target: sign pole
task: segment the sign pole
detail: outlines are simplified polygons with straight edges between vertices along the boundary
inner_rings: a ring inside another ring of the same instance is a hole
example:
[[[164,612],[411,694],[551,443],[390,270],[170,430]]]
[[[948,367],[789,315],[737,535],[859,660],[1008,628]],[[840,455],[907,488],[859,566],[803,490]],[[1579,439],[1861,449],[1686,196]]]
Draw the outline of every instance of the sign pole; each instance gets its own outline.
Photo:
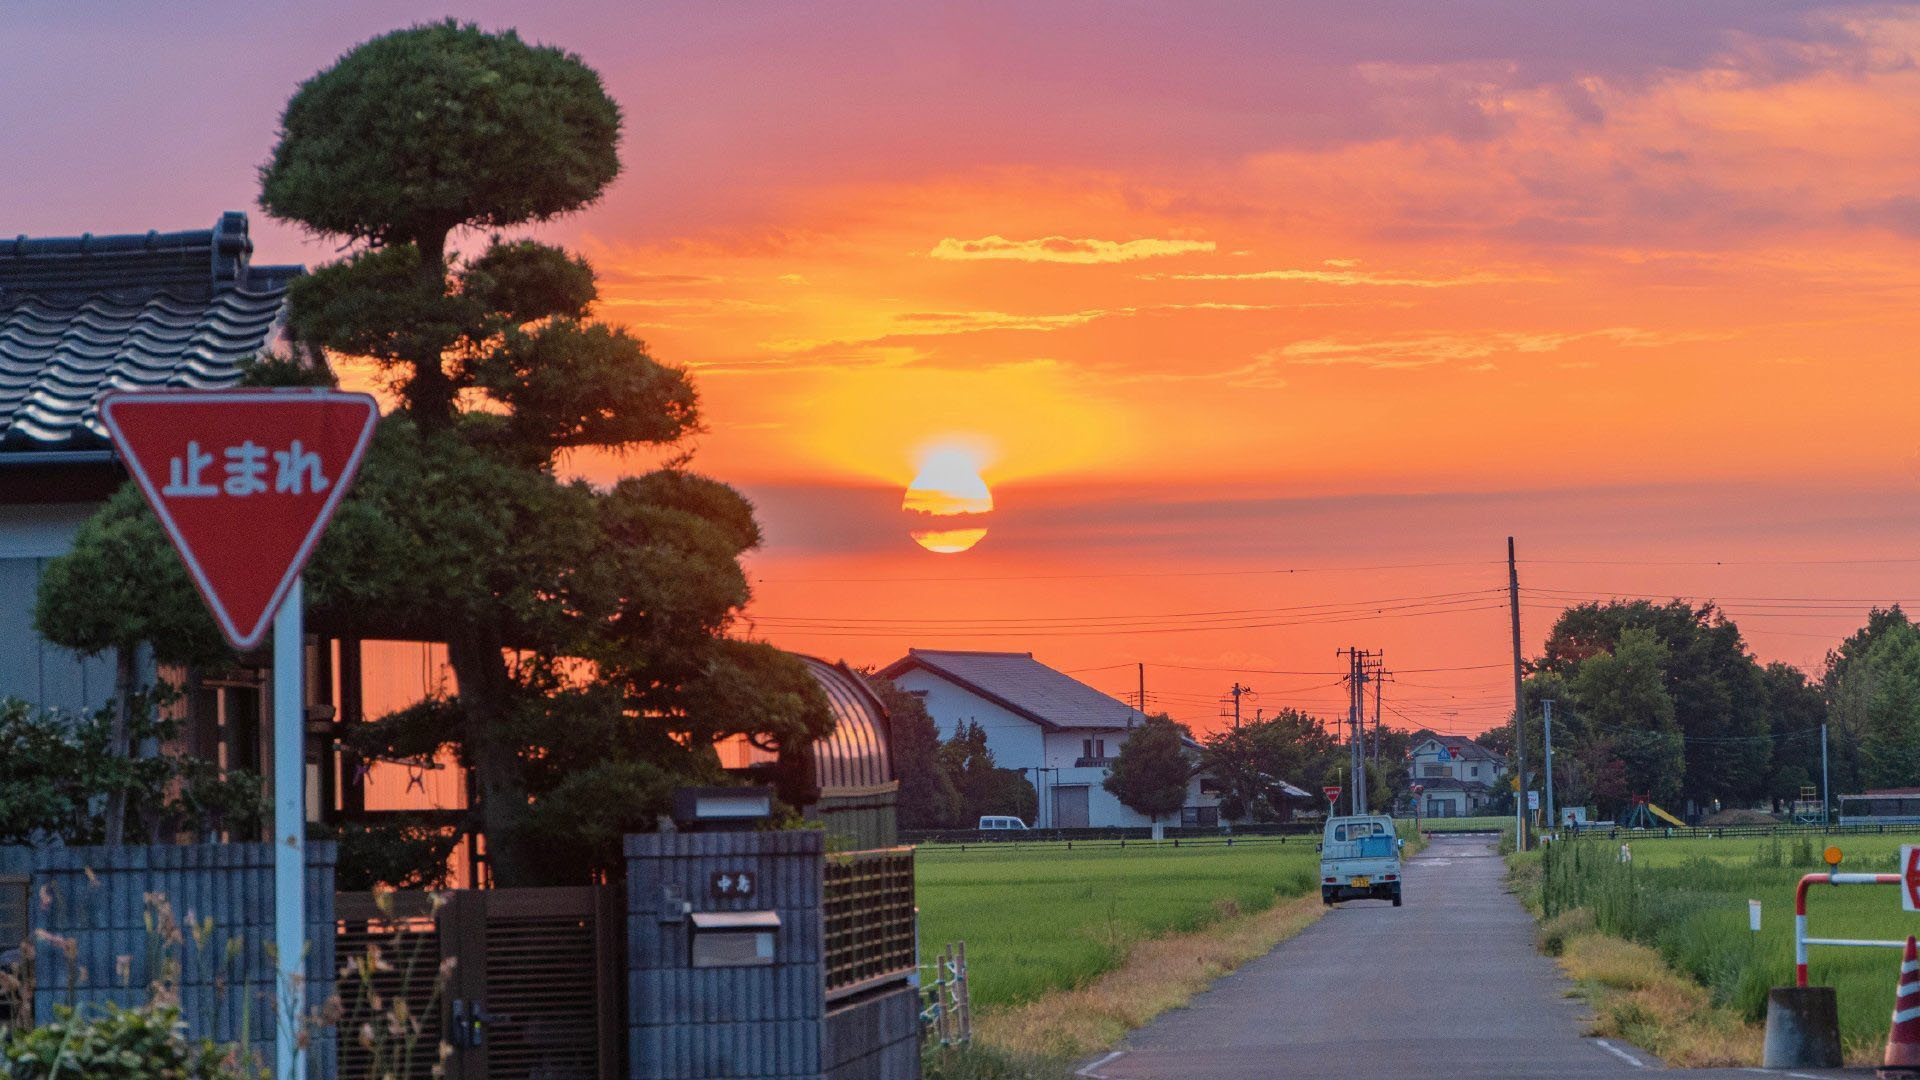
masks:
[[[277,1012],[274,1076],[290,1080],[306,1080],[306,1054],[298,1045],[299,1026],[305,1010],[305,869],[304,652],[302,583],[296,578],[274,618],[272,651],[274,796],[274,936],[277,958]]]

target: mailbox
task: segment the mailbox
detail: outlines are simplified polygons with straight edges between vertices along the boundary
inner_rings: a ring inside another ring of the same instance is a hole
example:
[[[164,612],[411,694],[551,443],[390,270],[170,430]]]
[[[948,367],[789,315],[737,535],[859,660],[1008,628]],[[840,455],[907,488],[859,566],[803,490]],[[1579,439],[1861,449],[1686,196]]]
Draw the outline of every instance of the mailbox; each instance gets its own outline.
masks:
[[[740,912],[696,912],[691,915],[691,966],[695,968],[773,965],[775,958],[775,936],[781,925],[778,913],[773,911],[744,911]]]

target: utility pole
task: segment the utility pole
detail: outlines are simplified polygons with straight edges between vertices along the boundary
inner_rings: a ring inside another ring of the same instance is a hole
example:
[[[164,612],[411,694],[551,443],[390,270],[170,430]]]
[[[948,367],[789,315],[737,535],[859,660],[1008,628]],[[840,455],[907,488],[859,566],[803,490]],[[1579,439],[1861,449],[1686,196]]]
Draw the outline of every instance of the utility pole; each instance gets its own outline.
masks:
[[[1252,688],[1240,685],[1236,681],[1229,690],[1233,700],[1233,725],[1236,730],[1241,726],[1241,700],[1242,696],[1253,693]]]
[[[1543,700],[1543,729],[1546,777],[1545,782],[1545,819],[1548,829],[1552,829],[1556,823],[1553,790],[1551,731],[1552,710],[1554,702],[1550,700]]]
[[[1827,724],[1823,722],[1821,730],[1822,776],[1822,786],[1821,790],[1823,807],[1822,820],[1823,827],[1831,824],[1830,813],[1831,804],[1828,783],[1829,778],[1828,761],[1828,745]]]
[[[1375,654],[1374,669],[1374,705],[1372,758],[1375,762],[1379,761],[1381,749],[1382,729],[1382,684],[1391,677],[1393,673],[1383,670],[1383,653]]]
[[[1514,538],[1509,536],[1507,544],[1513,659],[1514,705],[1515,792],[1516,850],[1525,851],[1529,849],[1527,838],[1524,724],[1523,672],[1522,647],[1519,616],[1519,602]]]
[[[1144,679],[1144,662],[1137,663],[1138,683],[1138,711],[1144,716],[1146,703]]]
[[[1359,815],[1367,813],[1365,757],[1365,714],[1366,684],[1372,676],[1369,666],[1370,659],[1375,655],[1367,651],[1350,647],[1335,654],[1349,657],[1349,711],[1351,775],[1349,781],[1352,788],[1352,814]]]

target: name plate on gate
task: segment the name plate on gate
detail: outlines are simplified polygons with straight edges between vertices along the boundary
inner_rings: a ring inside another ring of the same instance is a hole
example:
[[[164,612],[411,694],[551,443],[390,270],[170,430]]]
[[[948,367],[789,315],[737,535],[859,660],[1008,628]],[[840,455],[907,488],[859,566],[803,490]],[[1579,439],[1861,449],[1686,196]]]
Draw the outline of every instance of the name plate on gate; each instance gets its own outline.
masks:
[[[747,870],[713,871],[709,876],[709,896],[714,899],[728,899],[751,898],[755,896],[757,891],[757,876],[755,872]]]

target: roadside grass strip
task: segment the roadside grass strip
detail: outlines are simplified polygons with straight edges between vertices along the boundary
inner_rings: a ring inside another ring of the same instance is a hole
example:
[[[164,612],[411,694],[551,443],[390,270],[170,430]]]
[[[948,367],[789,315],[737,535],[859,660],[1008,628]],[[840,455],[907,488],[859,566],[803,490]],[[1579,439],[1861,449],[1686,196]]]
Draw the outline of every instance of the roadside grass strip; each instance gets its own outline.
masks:
[[[1223,920],[1206,929],[1145,940],[1134,944],[1124,962],[1087,985],[1049,995],[1021,1005],[984,1013],[976,1023],[976,1035],[988,1044],[1018,1053],[1074,1060],[1113,1045],[1125,1035],[1171,1009],[1181,1008],[1218,978],[1263,955],[1319,918],[1326,911],[1316,895],[1291,898],[1254,915],[1235,916],[1229,903],[1222,903]]]
[[[1618,1035],[1677,1065],[1758,1065],[1768,989],[1793,984],[1794,892],[1801,875],[1826,870],[1819,853],[1829,842],[1844,850],[1843,872],[1892,872],[1901,841],[1920,842],[1920,836],[1802,836],[1789,838],[1669,839],[1630,844],[1630,862],[1620,862],[1621,840],[1582,839],[1510,858],[1512,887],[1541,921],[1540,946],[1559,960],[1594,1009],[1596,1033]],[[1810,948],[1810,983],[1836,988],[1843,1048],[1849,1064],[1877,1064],[1887,1035],[1900,959],[1895,949],[1815,947]],[[1899,940],[1920,931],[1920,915],[1902,911],[1896,886],[1834,887],[1815,884],[1808,895],[1810,937]],[[1762,901],[1761,931],[1749,930],[1748,900]]]

